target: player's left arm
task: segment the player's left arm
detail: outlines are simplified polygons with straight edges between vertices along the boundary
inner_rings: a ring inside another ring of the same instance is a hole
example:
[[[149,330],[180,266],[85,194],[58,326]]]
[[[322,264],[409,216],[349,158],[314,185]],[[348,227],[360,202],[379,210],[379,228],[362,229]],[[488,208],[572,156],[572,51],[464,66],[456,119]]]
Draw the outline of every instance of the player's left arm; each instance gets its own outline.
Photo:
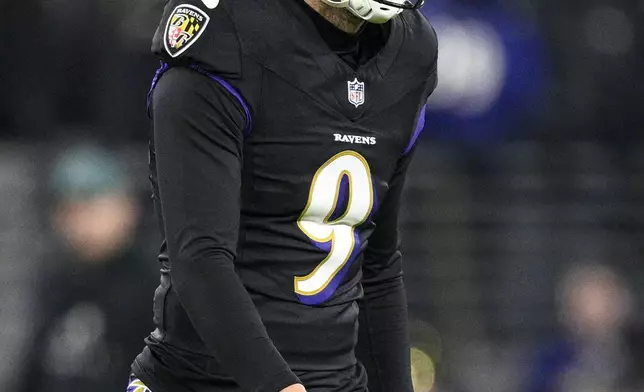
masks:
[[[389,184],[389,189],[384,200],[374,218],[376,227],[370,238],[364,255],[362,284],[364,289],[364,298],[360,301],[359,328],[359,337],[356,354],[367,370],[370,392],[413,392],[411,377],[410,348],[408,325],[407,302],[403,280],[402,259],[399,244],[398,214],[407,171],[413,150],[400,158],[395,173]]]

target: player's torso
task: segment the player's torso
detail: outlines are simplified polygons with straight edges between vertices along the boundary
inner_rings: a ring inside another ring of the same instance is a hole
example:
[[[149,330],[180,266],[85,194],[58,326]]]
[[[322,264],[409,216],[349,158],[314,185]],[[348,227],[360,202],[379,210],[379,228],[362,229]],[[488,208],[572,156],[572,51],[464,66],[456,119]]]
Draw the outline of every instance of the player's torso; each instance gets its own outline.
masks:
[[[239,274],[251,294],[271,337],[292,366],[307,367],[307,360],[321,366],[353,362],[352,351],[355,342],[357,310],[354,302],[361,294],[359,283],[362,252],[374,227],[372,219],[387,193],[389,182],[399,161],[411,143],[420,109],[421,88],[389,107],[375,109],[388,102],[385,92],[387,82],[371,68],[354,72],[347,67],[332,78],[320,78],[320,84],[304,91],[282,77],[272,74],[265,75],[262,88],[265,96],[251,132],[245,141],[241,228],[236,266]],[[344,361],[327,362],[329,349],[344,356]]]
[[[357,307],[354,301],[361,296],[360,277],[361,255],[374,228],[373,217],[387,193],[389,182],[399,161],[412,142],[427,89],[426,74],[405,74],[395,68],[396,57],[401,50],[406,31],[402,19],[392,24],[389,40],[378,56],[355,70],[346,65],[304,26],[288,34],[301,39],[273,46],[253,57],[261,71],[261,98],[253,102],[252,130],[245,140],[240,242],[236,267],[250,293],[275,344],[293,367],[326,369],[354,362],[353,352],[357,331]],[[237,84],[242,92],[251,90],[242,83]],[[311,33],[311,40],[302,38]]]
[[[387,193],[389,183],[399,160],[405,153],[413,138],[420,109],[420,91],[390,107],[380,110],[369,110],[369,100],[387,101],[387,96],[370,95],[382,81],[349,70],[335,80],[324,81],[318,88],[326,94],[306,93],[277,76],[265,75],[263,89],[267,98],[262,102],[261,113],[253,120],[253,129],[245,141],[241,231],[237,265],[242,276],[248,276],[247,282],[256,291],[270,290],[269,295],[313,305],[333,301],[335,291],[342,291],[342,284],[356,285],[353,279],[359,269],[360,249],[366,245],[373,227],[372,218]],[[298,278],[310,275],[317,268],[317,277],[311,276],[307,284]],[[275,292],[275,287],[283,288],[282,292]]]

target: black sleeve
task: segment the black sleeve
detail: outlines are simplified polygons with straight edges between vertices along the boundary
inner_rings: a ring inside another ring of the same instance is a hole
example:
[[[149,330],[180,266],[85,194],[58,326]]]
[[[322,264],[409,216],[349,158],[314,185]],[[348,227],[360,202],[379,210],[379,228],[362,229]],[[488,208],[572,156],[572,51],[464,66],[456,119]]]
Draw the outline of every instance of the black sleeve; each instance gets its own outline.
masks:
[[[407,169],[411,160],[411,152],[401,158],[384,200],[374,219],[376,227],[370,238],[365,253],[362,271],[363,277],[364,298],[360,301],[359,326],[359,336],[356,354],[367,370],[370,392],[413,392],[411,377],[410,352],[406,295],[402,275],[402,258],[399,248],[398,215]]]
[[[289,385],[299,382],[271,341],[255,307],[234,269],[233,261],[235,257],[239,224],[242,146],[243,130],[246,119],[240,104],[219,83],[187,68],[171,68],[160,80],[153,94],[152,111],[158,182],[165,231],[171,263],[171,278],[180,302],[185,309],[196,331],[224,368],[246,392],[276,392]]]

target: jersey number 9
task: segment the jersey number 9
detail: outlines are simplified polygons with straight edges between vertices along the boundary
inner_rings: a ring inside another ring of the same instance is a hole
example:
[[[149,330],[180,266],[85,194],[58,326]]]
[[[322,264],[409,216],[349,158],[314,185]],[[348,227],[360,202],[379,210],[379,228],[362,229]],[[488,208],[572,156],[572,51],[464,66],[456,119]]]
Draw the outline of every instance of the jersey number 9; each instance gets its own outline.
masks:
[[[294,289],[301,302],[312,305],[319,304],[330,298],[341,282],[360,249],[360,238],[356,228],[370,218],[374,203],[374,192],[369,165],[364,157],[355,151],[344,151],[332,157],[317,170],[313,178],[306,206],[298,220],[298,226],[313,242],[317,247],[329,253],[312,272],[305,276],[295,276],[294,281]]]

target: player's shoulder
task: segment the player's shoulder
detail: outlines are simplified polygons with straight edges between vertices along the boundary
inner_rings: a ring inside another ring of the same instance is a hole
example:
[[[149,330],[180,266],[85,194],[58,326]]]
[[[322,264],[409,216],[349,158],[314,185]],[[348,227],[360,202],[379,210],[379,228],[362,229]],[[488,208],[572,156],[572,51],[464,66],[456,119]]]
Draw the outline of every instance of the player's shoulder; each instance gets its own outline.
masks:
[[[406,10],[400,14],[406,32],[405,37],[405,55],[414,60],[418,65],[435,72],[438,52],[438,39],[434,28],[424,15],[419,10]]]
[[[200,71],[192,67],[176,66],[163,71],[163,77],[158,78],[148,102],[150,113],[160,113],[159,117],[154,117],[166,121],[174,121],[173,119],[199,119],[205,117],[231,120],[226,124],[234,124],[241,130],[245,131],[250,125],[250,108],[245,100],[228,84],[219,80],[210,80]]]
[[[238,11],[245,7],[247,12],[251,12],[255,0],[167,0],[165,6],[163,14],[153,39],[152,51],[168,63],[188,63],[197,62],[222,75],[235,76],[241,73],[241,48],[239,31],[240,25],[238,19],[244,14]]]
[[[408,30],[409,36],[409,41],[415,45],[425,49],[423,50],[432,49],[436,50],[438,46],[438,41],[436,33],[433,27],[427,18],[418,10],[406,10],[400,14],[405,24],[405,28]]]

